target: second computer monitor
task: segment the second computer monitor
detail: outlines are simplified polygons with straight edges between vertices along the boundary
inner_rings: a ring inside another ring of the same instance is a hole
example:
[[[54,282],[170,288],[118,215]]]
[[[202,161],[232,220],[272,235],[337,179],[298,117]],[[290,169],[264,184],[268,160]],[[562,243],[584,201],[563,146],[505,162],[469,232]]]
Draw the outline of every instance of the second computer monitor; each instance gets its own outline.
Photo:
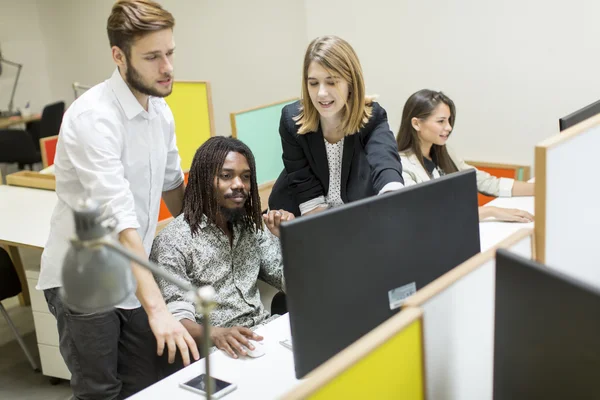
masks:
[[[403,299],[468,259],[480,251],[477,194],[475,172],[471,170],[452,174],[389,194],[369,198],[311,216],[299,218],[281,226],[283,258],[296,373],[299,379],[398,312]]]
[[[596,115],[600,113],[600,100],[595,102],[564,117],[559,119],[559,124],[560,132],[564,130]]]

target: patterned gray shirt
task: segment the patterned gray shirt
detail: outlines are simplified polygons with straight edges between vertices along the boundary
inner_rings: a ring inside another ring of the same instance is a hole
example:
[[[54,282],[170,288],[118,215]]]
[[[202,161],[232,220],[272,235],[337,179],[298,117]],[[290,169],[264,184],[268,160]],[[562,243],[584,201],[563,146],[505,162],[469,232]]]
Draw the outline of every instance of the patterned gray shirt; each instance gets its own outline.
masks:
[[[155,239],[151,250],[150,259],[172,274],[198,287],[210,284],[215,288],[218,305],[211,314],[211,324],[221,327],[243,326],[249,328],[264,322],[270,316],[262,304],[257,284],[258,278],[283,291],[283,278],[282,259],[279,240],[265,227],[263,231],[255,232],[235,226],[232,247],[226,234],[204,216],[196,236],[192,237],[190,227],[181,214],[166,226]],[[178,319],[186,318],[201,324],[202,316],[196,313],[193,301],[186,298],[185,292],[174,285],[160,278],[155,278],[170,311]]]

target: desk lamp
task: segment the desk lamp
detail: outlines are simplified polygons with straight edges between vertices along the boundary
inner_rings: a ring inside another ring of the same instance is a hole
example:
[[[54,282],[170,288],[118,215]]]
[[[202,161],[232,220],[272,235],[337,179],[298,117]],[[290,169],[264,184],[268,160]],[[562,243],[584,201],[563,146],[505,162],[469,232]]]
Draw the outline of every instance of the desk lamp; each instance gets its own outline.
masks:
[[[74,93],[74,97],[76,100],[79,96],[78,90],[84,90],[84,91],[89,89],[93,86],[83,85],[78,82],[74,82],[73,81],[72,86]]]
[[[1,65],[2,63],[16,67],[17,67],[17,71],[8,107],[8,111],[5,114],[5,116],[13,116],[18,114],[13,111],[13,104],[17,86],[21,71],[23,65],[6,59],[4,59],[0,51],[0,74],[2,70]]]
[[[76,311],[86,313],[108,311],[126,299],[135,289],[136,284],[131,269],[131,261],[147,269],[157,276],[169,281],[187,292],[189,298],[194,299],[197,312],[203,315],[204,334],[202,343],[205,358],[207,398],[210,400],[213,392],[214,384],[211,379],[209,361],[210,313],[216,304],[214,300],[215,292],[211,285],[198,288],[168,273],[149,261],[141,258],[118,243],[110,234],[116,226],[116,220],[111,216],[103,216],[98,203],[91,199],[87,198],[80,201],[73,211],[75,224],[76,237],[71,240],[71,245],[64,259],[62,272],[63,286],[60,291],[63,302]]]

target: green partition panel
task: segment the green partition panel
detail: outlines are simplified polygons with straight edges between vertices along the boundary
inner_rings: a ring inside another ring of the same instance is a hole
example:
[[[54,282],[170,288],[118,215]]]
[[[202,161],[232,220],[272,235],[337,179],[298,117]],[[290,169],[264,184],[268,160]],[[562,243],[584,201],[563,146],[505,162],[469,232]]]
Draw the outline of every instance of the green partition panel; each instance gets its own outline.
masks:
[[[259,185],[276,180],[283,169],[281,140],[279,133],[279,125],[281,117],[281,111],[284,106],[298,100],[296,99],[289,99],[283,101],[253,108],[239,112],[230,113],[232,132],[232,136],[244,142],[252,151],[255,157],[257,173],[257,182]]]

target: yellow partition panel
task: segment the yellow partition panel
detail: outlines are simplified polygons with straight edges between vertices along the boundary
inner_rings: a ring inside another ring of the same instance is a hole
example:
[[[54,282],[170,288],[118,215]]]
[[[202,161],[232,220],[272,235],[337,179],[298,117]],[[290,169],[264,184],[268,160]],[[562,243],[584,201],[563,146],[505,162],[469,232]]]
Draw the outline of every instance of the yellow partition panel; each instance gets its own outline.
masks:
[[[314,400],[359,398],[404,399],[423,399],[421,325],[420,321],[415,321],[408,327],[360,361],[309,398]]]
[[[213,110],[209,83],[204,81],[176,81],[174,84],[172,94],[165,98],[172,111],[175,121],[175,131],[177,139],[177,144],[181,160],[181,166],[183,170],[189,170],[195,153],[199,146],[214,134]]]
[[[288,395],[285,399],[303,399],[307,398],[316,400],[333,399],[401,399],[420,400],[424,399],[424,364],[422,336],[422,310],[415,308],[408,308],[384,323],[308,375],[304,383]]]

